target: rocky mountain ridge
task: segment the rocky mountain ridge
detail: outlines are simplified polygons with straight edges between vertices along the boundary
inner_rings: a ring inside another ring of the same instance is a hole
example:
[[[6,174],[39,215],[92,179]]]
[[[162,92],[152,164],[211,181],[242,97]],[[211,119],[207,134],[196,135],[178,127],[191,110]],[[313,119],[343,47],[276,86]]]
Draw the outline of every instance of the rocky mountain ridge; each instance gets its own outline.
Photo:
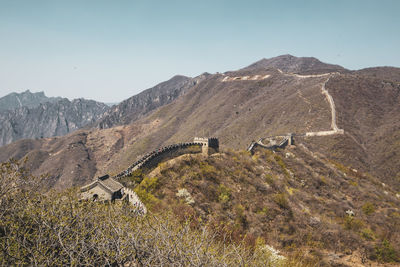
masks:
[[[53,103],[58,101],[62,99],[61,97],[47,97],[43,91],[34,93],[30,92],[30,90],[26,90],[25,92],[19,93],[14,92],[0,98],[0,111],[7,110],[12,110],[18,108],[25,107],[30,108],[34,108],[38,106],[43,103],[49,102]]]
[[[0,146],[5,145],[20,139],[31,138],[29,139],[59,136],[64,135],[74,131],[101,118],[108,109],[105,104],[91,100],[77,99],[70,101],[65,98],[54,102],[44,102],[35,107],[28,107],[24,106],[10,110],[0,111]]]

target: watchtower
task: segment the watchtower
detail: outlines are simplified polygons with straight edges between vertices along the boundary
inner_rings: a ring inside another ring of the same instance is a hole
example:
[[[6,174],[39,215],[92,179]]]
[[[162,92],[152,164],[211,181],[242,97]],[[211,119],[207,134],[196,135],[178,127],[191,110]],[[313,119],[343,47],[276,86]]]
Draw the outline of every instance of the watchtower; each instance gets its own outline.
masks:
[[[201,144],[202,146],[202,153],[206,155],[209,155],[215,153],[219,151],[219,142],[217,138],[203,138],[195,137],[193,142],[197,144]]]

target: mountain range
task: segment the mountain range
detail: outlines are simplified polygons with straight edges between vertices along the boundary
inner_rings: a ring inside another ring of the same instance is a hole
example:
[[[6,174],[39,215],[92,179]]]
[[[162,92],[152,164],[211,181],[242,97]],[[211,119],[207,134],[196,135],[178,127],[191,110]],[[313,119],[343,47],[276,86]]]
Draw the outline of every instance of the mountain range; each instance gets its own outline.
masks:
[[[174,216],[185,223],[190,216],[197,223],[205,222],[222,235],[227,233],[233,241],[245,240],[252,247],[262,240],[288,254],[298,252],[302,259],[312,259],[321,266],[374,266],[381,262],[399,262],[400,232],[398,223],[400,216],[400,121],[400,69],[392,67],[376,67],[359,70],[349,70],[337,65],[323,63],[316,58],[285,55],[269,59],[263,59],[239,70],[213,74],[205,73],[197,77],[176,76],[109,108],[102,104],[85,100],[69,101],[65,99],[40,104],[34,108],[18,107],[0,114],[12,114],[2,121],[12,121],[8,127],[17,133],[23,129],[33,136],[48,128],[55,137],[18,140],[0,148],[0,163],[11,158],[26,159],[22,165],[36,176],[46,175],[44,191],[51,189],[61,190],[90,183],[94,178],[107,174],[114,175],[126,169],[143,155],[168,145],[192,141],[194,137],[218,137],[221,151],[212,155],[184,155],[165,160],[149,172],[139,171],[119,181],[134,190],[150,211],[171,211]],[[251,153],[245,149],[253,142],[264,143],[272,136],[293,136],[294,145],[274,151],[266,150],[261,146]],[[185,192],[186,200],[179,192]]]
[[[115,103],[112,105],[84,99],[78,99],[70,101],[68,99],[59,97],[54,98],[45,96],[44,92],[32,93],[28,90],[22,93],[12,93],[0,99],[0,146],[5,145],[20,139],[30,139],[59,136],[62,136],[81,128],[89,129],[93,127],[102,129],[120,125],[126,125],[142,117],[151,111],[161,106],[166,105],[182,95],[190,88],[208,76],[210,74],[205,73],[194,78],[177,75],[169,80],[161,83],[134,96],[120,103]]]
[[[126,167],[139,156],[160,146],[190,140],[195,136],[216,136],[224,148],[245,149],[251,141],[267,136],[294,133],[300,135],[307,132],[331,130],[331,109],[326,97],[321,90],[324,85],[333,98],[336,109],[338,127],[344,130],[344,134],[312,137],[297,137],[313,150],[329,155],[334,159],[365,170],[379,177],[384,182],[398,187],[400,183],[400,166],[394,163],[399,161],[398,142],[400,124],[396,119],[400,114],[399,105],[400,85],[397,79],[400,69],[388,67],[389,73],[377,68],[354,71],[347,70],[340,66],[323,63],[314,58],[301,58],[285,55],[267,60],[262,60],[240,70],[214,74],[204,74],[195,78],[176,76],[171,79],[126,100],[106,111],[92,126],[60,138],[20,141],[0,148],[0,160],[4,161],[10,157],[20,158],[27,156],[36,160],[31,161],[33,173],[50,173],[53,178],[52,186],[62,187],[82,184],[106,172],[118,172]],[[327,71],[332,74],[319,75]]]
[[[324,83],[335,101],[338,127],[344,129],[344,134],[310,138],[303,138],[305,143],[315,150],[332,156],[335,160],[344,161],[355,167],[364,169],[381,178],[385,182],[399,186],[399,178],[400,167],[395,163],[398,159],[398,146],[399,124],[396,120],[399,116],[399,82],[395,79],[387,79],[396,76],[399,72],[397,68],[388,69],[394,74],[383,73],[379,68],[356,71],[349,71],[340,66],[323,63],[314,58],[299,58],[287,55],[260,61],[240,70],[214,74],[205,74],[195,78],[177,76],[116,105],[104,113],[101,118],[88,127],[67,136],[55,139],[27,140],[16,142],[0,149],[0,160],[4,161],[10,157],[20,158],[38,154],[32,162],[32,170],[36,173],[49,172],[53,178],[53,184],[62,187],[82,184],[96,176],[108,171],[117,172],[126,167],[139,156],[158,147],[177,142],[190,140],[195,136],[217,136],[224,148],[245,149],[250,142],[266,136],[290,133],[303,134],[307,132],[329,130],[331,125],[331,108],[321,88]],[[289,71],[293,71],[311,76],[301,77]],[[317,76],[327,70],[332,74],[326,76]]]

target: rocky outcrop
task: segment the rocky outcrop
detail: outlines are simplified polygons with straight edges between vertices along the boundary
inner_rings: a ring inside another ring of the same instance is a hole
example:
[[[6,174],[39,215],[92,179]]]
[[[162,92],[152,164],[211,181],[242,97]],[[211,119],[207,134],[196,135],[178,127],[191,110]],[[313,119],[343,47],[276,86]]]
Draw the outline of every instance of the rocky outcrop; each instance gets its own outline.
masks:
[[[62,99],[54,103],[47,102],[33,108],[23,107],[12,110],[0,111],[0,145],[4,145],[20,139],[29,139],[60,136],[67,134],[94,122],[102,117],[109,107],[104,104],[92,100],[78,99],[71,101],[67,99]]]
[[[30,108],[34,108],[38,106],[43,103],[49,102],[54,103],[61,100],[61,97],[49,97],[45,96],[44,92],[33,93],[28,90],[24,91],[26,92],[18,93],[13,92],[1,98],[0,99],[0,111],[5,110],[11,110],[24,107]]]

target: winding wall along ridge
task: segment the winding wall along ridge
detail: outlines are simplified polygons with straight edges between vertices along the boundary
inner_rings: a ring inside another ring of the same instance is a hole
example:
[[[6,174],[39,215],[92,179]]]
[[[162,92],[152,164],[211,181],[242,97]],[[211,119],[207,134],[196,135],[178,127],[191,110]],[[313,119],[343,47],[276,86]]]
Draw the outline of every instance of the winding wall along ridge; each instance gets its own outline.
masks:
[[[291,73],[285,73],[281,70],[277,69],[281,74],[291,76],[302,79],[307,78],[322,77],[329,76],[322,84],[321,89],[322,94],[324,94],[330,106],[331,112],[331,130],[320,131],[312,132],[307,132],[304,134],[289,134],[286,136],[271,136],[266,138],[279,138],[283,137],[284,138],[280,144],[276,145],[268,146],[262,143],[263,137],[257,142],[253,141],[246,150],[253,152],[253,149],[257,147],[257,146],[273,150],[286,147],[289,144],[291,144],[291,138],[294,136],[305,136],[309,137],[314,136],[326,136],[338,134],[344,134],[344,130],[338,128],[336,121],[336,110],[334,101],[332,96],[331,96],[326,88],[326,85],[330,79],[334,75],[339,75],[341,74],[336,72],[332,73],[328,73],[309,75],[303,75]]]
[[[154,150],[153,151],[146,154],[136,161],[129,167],[125,170],[115,176],[114,177],[114,178],[119,179],[123,177],[130,176],[134,171],[143,167],[145,167],[153,160],[154,160],[162,155],[176,151],[182,150],[188,148],[188,147],[197,146],[201,147],[205,144],[198,142],[187,142],[185,143],[180,143],[171,145]]]

